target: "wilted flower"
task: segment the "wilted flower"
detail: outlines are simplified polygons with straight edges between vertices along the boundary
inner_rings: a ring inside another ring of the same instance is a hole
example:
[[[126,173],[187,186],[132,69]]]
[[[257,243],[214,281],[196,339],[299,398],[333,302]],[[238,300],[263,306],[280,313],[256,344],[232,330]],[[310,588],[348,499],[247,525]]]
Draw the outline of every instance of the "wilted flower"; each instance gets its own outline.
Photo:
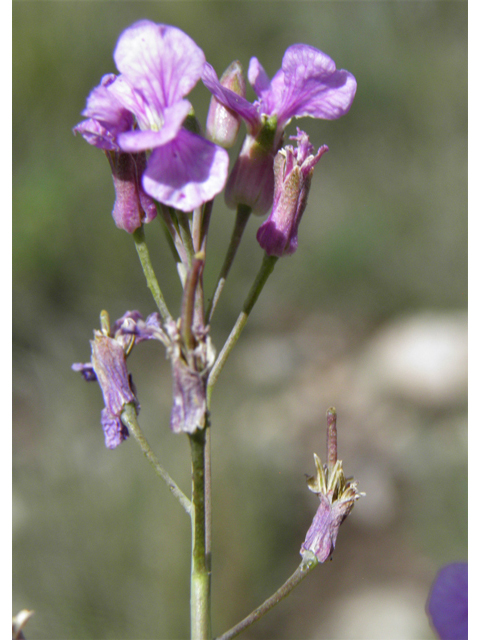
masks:
[[[333,553],[340,526],[353,508],[355,501],[364,494],[357,491],[357,482],[352,478],[345,478],[341,461],[337,459],[336,412],[334,408],[330,408],[327,413],[327,454],[328,464],[322,465],[320,458],[314,453],[317,474],[307,480],[308,488],[319,496],[320,504],[300,550],[302,557],[307,550],[313,552],[320,563],[325,562]]]
[[[121,420],[121,414],[126,404],[134,404],[138,412],[139,407],[131,377],[126,367],[126,358],[136,342],[152,338],[163,339],[158,313],[150,315],[145,322],[138,311],[127,312],[123,317],[116,321],[111,330],[107,312],[103,311],[101,315],[102,331],[94,330],[94,338],[91,342],[92,352],[91,362],[83,364],[78,362],[72,365],[72,370],[81,372],[86,381],[98,381],[103,394],[105,406],[101,413],[101,423],[104,431],[106,447],[113,449],[129,436],[128,430]]]
[[[299,245],[297,236],[299,224],[307,203],[314,167],[321,157],[328,149],[327,145],[322,146],[314,156],[314,147],[310,143],[307,135],[297,128],[297,135],[289,138],[297,141],[297,150],[289,145],[279,151],[275,157],[274,168],[274,194],[273,207],[269,217],[260,227],[257,233],[257,240],[267,254],[279,257],[294,253]]]
[[[173,432],[178,433],[184,432],[191,434],[197,430],[205,428],[206,424],[207,409],[206,390],[207,377],[215,358],[215,353],[210,338],[205,330],[194,331],[195,346],[192,351],[184,346],[177,323],[171,321],[165,325],[171,343],[167,348],[167,355],[171,361],[173,382],[173,402],[170,421],[170,426]]]
[[[222,148],[181,127],[192,108],[190,102],[184,99],[200,78],[205,60],[204,54],[191,38],[177,28],[143,20],[132,25],[121,34],[114,53],[115,62],[120,73],[117,77],[110,75],[103,79],[101,85],[92,91],[83,114],[88,120],[74,127],[91,143],[102,148],[133,154],[140,154],[151,150],[142,179],[143,188],[147,194],[160,202],[184,211],[190,211],[214,197],[224,186],[228,168],[228,154]]]
[[[468,636],[468,565],[465,561],[460,563],[454,563],[444,566],[438,573],[432,586],[427,604],[427,612],[431,620],[432,625],[441,640],[467,640]]]
[[[238,204],[248,205],[258,214],[266,213],[271,205],[273,197],[273,158],[281,145],[284,130],[291,119],[307,116],[324,119],[336,119],[347,113],[351,106],[356,92],[356,82],[354,76],[345,70],[337,70],[334,61],[324,53],[308,45],[298,43],[288,48],[284,55],[281,68],[271,81],[255,56],[250,62],[248,77],[259,99],[252,104],[240,96],[221,85],[213,68],[206,62],[202,78],[203,82],[219,101],[237,113],[245,120],[247,127],[247,136],[237,161],[227,183],[226,200],[228,205],[234,207]]]

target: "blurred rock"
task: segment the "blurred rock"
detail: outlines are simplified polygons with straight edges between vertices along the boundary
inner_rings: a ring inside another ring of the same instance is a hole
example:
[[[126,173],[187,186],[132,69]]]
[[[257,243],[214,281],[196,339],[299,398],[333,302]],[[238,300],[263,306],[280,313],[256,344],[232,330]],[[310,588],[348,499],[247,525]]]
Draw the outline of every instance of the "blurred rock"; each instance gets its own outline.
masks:
[[[468,355],[468,335],[467,314],[463,312],[438,313],[428,312],[394,320],[379,331],[366,348],[362,365],[362,373],[369,386],[374,388],[376,393],[392,395],[427,408],[439,409],[466,401],[467,393]]]

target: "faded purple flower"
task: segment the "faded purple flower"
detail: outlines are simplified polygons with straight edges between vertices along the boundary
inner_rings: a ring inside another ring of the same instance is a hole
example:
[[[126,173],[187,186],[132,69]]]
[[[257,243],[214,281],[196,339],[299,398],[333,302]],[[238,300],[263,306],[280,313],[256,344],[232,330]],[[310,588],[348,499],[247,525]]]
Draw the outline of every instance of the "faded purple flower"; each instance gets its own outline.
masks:
[[[191,434],[200,429],[205,428],[207,412],[206,388],[207,378],[215,358],[215,353],[209,337],[206,331],[194,333],[196,346],[192,352],[184,347],[181,336],[176,323],[172,321],[166,327],[171,342],[166,351],[171,362],[173,382],[173,404],[171,414],[170,425],[173,432],[178,433],[184,432]]]
[[[279,151],[275,157],[274,168],[274,192],[273,207],[269,217],[260,227],[257,233],[257,239],[260,245],[268,255],[279,257],[294,253],[298,245],[298,229],[301,218],[305,210],[314,168],[319,159],[328,149],[327,145],[322,146],[314,156],[314,147],[310,143],[307,135],[297,128],[297,135],[289,138],[297,141],[297,150],[289,145]]]
[[[101,317],[102,331],[94,330],[94,340],[90,341],[92,350],[91,362],[83,364],[79,363],[72,364],[72,370],[81,372],[87,382],[97,380],[102,390],[105,406],[101,413],[101,423],[104,431],[106,447],[113,449],[128,437],[128,428],[122,423],[121,416],[126,404],[134,404],[138,413],[139,406],[132,380],[126,365],[126,358],[136,342],[152,338],[164,340],[164,335],[161,328],[158,314],[153,314],[144,321],[139,311],[129,311],[123,317],[116,321],[111,330],[107,312],[102,312]]]
[[[327,413],[327,454],[328,464],[322,465],[320,458],[314,453],[316,476],[310,477],[307,481],[308,488],[319,496],[320,503],[300,551],[302,557],[307,550],[313,552],[321,564],[329,559],[334,550],[340,526],[353,508],[355,501],[365,494],[358,492],[357,482],[352,478],[345,478],[342,463],[337,457],[336,412],[334,408],[330,408]]]
[[[184,211],[190,211],[211,199],[223,189],[228,171],[228,154],[221,148],[182,127],[185,119],[192,109],[190,102],[184,99],[200,78],[205,60],[203,52],[187,35],[177,28],[143,20],[132,25],[121,34],[114,53],[114,59],[120,74],[116,77],[111,75],[92,91],[83,114],[88,120],[74,128],[90,142],[101,148],[135,154],[151,151],[142,179],[143,188],[147,194],[160,202]]]
[[[432,586],[426,608],[433,627],[441,640],[467,640],[468,636],[468,564],[464,562],[448,564],[440,569]]]
[[[273,195],[273,158],[281,145],[284,129],[292,119],[306,116],[324,119],[337,119],[349,111],[356,92],[356,81],[353,75],[345,70],[337,70],[334,61],[324,53],[308,45],[298,43],[288,48],[284,55],[281,68],[270,81],[264,69],[255,57],[250,60],[248,78],[259,99],[252,104],[240,96],[221,85],[213,68],[206,62],[202,78],[203,82],[220,102],[239,114],[247,124],[247,136],[238,160],[227,183],[226,201],[231,207],[242,204],[252,207],[253,211],[260,214],[267,212],[272,203]],[[260,170],[264,176],[262,181],[257,174]],[[251,186],[252,179],[256,177],[255,187]]]

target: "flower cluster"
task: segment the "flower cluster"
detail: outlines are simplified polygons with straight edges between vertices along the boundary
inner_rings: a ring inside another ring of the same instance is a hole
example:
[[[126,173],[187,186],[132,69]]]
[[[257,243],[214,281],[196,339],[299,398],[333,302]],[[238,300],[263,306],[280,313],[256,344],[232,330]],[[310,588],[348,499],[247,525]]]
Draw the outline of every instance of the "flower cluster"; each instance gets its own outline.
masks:
[[[178,28],[143,20],[126,29],[119,37],[113,56],[119,74],[107,73],[89,95],[82,121],[73,128],[89,143],[105,152],[111,167],[116,196],[112,213],[116,226],[134,235],[137,251],[144,238],[141,227],[161,213],[169,233],[184,291],[181,317],[175,322],[162,299],[155,298],[160,312],[144,320],[138,311],[128,312],[110,328],[107,314],[103,315],[101,331],[95,331],[90,363],[72,365],[88,380],[98,380],[106,403],[101,418],[107,447],[114,448],[129,435],[121,417],[126,405],[139,406],[125,360],[136,342],[153,338],[163,341],[173,368],[173,405],[170,424],[173,431],[192,434],[207,425],[207,384],[210,371],[217,364],[209,336],[210,308],[204,316],[203,269],[212,201],[224,188],[227,205],[265,215],[272,206],[271,214],[258,230],[257,238],[271,273],[275,259],[296,251],[299,224],[306,207],[314,168],[328,148],[323,144],[316,153],[306,133],[297,128],[296,147],[283,145],[285,128],[293,118],[307,117],[333,119],[347,114],[356,93],[356,81],[352,74],[337,67],[330,57],[309,45],[297,44],[286,49],[280,70],[270,80],[257,58],[251,58],[247,76],[259,99],[248,103],[242,68],[237,60],[230,65],[220,79],[197,44]],[[212,94],[204,137],[187,96],[200,79]],[[248,132],[229,177],[227,149],[235,142],[242,119]],[[151,291],[159,290],[151,265],[144,246],[141,260]],[[230,264],[219,277],[220,284],[212,299],[216,302]],[[341,468],[331,472],[335,487],[342,482]],[[228,249],[227,259],[236,254]]]
[[[135,181],[135,189],[139,196],[144,192],[157,201],[184,211],[190,211],[211,199],[223,189],[228,171],[228,156],[225,150],[182,126],[193,107],[185,97],[200,79],[205,62],[204,54],[191,38],[177,28],[144,20],[133,25],[121,34],[114,53],[114,59],[120,75],[105,75],[99,86],[92,91],[88,99],[86,108],[82,113],[87,119],[75,127],[73,131],[81,133],[88,142],[116,156],[131,153],[138,173],[128,181]],[[131,202],[121,214],[122,206],[119,202],[114,213],[116,225],[130,232],[153,217],[148,211],[132,220]],[[145,167],[139,167],[138,157],[143,158],[146,151],[151,152]],[[143,204],[140,197],[136,208],[141,211]]]

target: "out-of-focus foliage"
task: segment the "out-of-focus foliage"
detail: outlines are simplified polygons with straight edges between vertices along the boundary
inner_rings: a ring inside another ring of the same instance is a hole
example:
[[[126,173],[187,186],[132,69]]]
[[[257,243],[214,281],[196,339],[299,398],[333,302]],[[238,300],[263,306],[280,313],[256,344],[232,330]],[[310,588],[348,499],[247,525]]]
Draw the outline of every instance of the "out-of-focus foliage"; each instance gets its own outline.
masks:
[[[334,404],[339,414],[339,448],[347,474],[354,473],[366,494],[340,531],[334,561],[317,569],[281,606],[250,630],[249,638],[432,638],[422,607],[439,564],[466,558],[466,407],[463,359],[466,300],[467,2],[15,2],[13,6],[14,138],[14,609],[35,609],[25,635],[44,640],[184,638],[188,636],[189,522],[130,440],[113,452],[105,450],[100,425],[101,393],[69,370],[71,362],[88,360],[91,334],[104,307],[114,320],[130,308],[149,314],[154,308],[128,234],[116,229],[112,221],[113,189],[108,164],[100,151],[71,134],[90,91],[103,74],[116,71],[111,55],[120,31],[142,17],[180,27],[198,43],[219,74],[236,58],[247,68],[250,56],[257,56],[272,77],[287,46],[302,41],[323,50],[356,76],[359,88],[350,114],[336,122],[301,120],[313,144],[331,148],[316,169],[296,254],[279,262],[218,385],[213,401],[213,480],[214,484],[213,623],[218,634],[266,598],[297,566],[300,547],[316,507],[302,474],[313,474],[313,450],[323,457],[325,408]],[[141,423],[154,449],[185,491],[190,491],[188,442],[168,432],[171,378],[160,345],[144,344],[132,356],[130,362],[142,406]],[[219,349],[239,310],[262,258],[254,235],[261,220],[252,220],[211,328],[213,340]],[[160,226],[153,222],[146,230],[157,273],[172,311],[178,312],[178,279]],[[234,219],[220,197],[213,211],[206,276],[206,289],[213,287]],[[210,96],[201,84],[190,97],[204,123]]]

